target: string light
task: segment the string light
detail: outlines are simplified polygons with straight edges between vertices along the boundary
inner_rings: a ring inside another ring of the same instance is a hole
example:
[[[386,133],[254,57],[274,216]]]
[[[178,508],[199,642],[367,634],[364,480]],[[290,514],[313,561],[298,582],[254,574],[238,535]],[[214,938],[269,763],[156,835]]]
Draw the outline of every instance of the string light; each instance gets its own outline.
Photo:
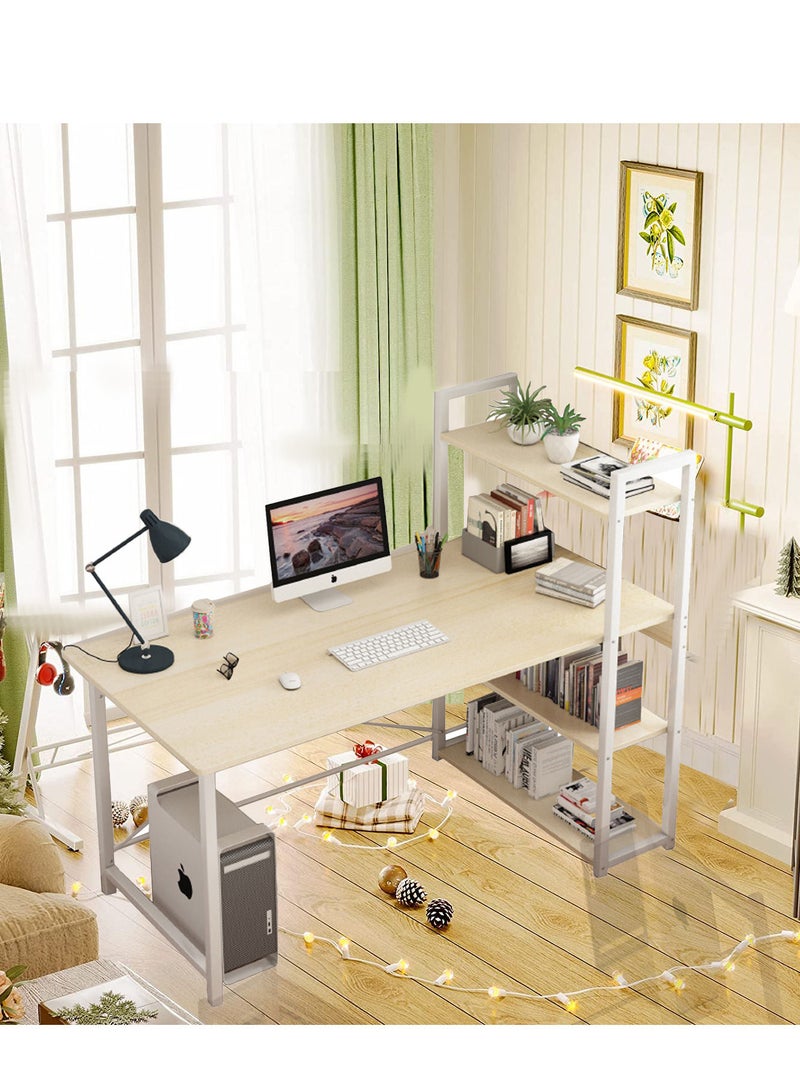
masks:
[[[150,884],[149,883],[145,876],[139,876],[136,881],[142,891],[145,895],[149,895],[151,892]]]
[[[282,776],[282,782],[286,784],[292,783],[294,778],[288,773],[284,773]]]
[[[303,939],[307,947],[311,947],[314,943],[316,938],[313,932],[307,931],[303,933]]]
[[[321,836],[321,841],[329,843],[338,844],[340,843],[333,833],[329,830],[326,830]]]
[[[434,828],[428,831],[428,840],[435,841],[439,836],[439,830]]]
[[[391,836],[387,840],[386,844],[386,848],[390,850],[397,847],[398,842],[396,837]]]
[[[486,988],[453,986],[454,972],[446,969],[435,980],[408,974],[409,963],[404,958],[388,965],[372,960],[353,957],[350,953],[350,941],[342,935],[336,940],[314,936],[311,932],[300,933],[281,928],[281,932],[302,938],[310,948],[310,941],[329,945],[339,952],[342,958],[380,969],[391,975],[407,977],[411,981],[438,987],[447,987],[449,991],[484,995],[494,1000],[508,997],[534,1001],[558,1001],[568,1013],[574,1014],[578,1007],[577,996],[616,990],[637,988],[649,983],[662,982],[679,995],[686,989],[685,980],[675,971],[710,972],[730,973],[735,967],[734,954],[779,939],[800,944],[800,932],[786,930],[758,937],[750,933],[723,959],[702,964],[677,966],[638,980],[628,981],[621,972],[616,971],[611,975],[612,985],[591,986],[571,992],[560,991],[550,994],[512,991],[493,985]]]
[[[458,793],[455,790],[449,789],[445,795],[446,800],[451,801],[456,798]]]
[[[82,887],[82,883],[79,881],[74,881],[71,886],[71,896],[76,899]]]

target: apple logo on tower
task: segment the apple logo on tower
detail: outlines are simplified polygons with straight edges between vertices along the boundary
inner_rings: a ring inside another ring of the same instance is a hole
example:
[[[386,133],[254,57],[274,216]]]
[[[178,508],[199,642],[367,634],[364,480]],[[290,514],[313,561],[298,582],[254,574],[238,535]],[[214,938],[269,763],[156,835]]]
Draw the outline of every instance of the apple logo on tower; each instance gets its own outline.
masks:
[[[185,872],[181,863],[179,869],[178,887],[182,894],[186,896],[188,900],[192,898],[193,890],[191,881],[189,877]]]
[[[336,574],[332,574],[331,577],[331,583],[335,583],[337,582],[337,578]]]

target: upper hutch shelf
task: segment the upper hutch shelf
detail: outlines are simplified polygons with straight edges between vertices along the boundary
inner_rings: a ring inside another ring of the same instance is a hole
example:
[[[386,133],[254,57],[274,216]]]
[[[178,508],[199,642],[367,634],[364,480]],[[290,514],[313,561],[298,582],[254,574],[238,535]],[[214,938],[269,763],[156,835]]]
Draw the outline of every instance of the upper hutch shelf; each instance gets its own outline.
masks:
[[[447,444],[479,458],[505,471],[525,479],[536,487],[605,516],[608,516],[608,499],[565,481],[560,472],[560,466],[548,461],[542,443],[524,446],[512,442],[504,428],[499,428],[495,422],[484,422],[479,424],[444,432],[440,438]],[[641,513],[675,501],[680,495],[680,490],[656,479],[654,489],[627,499],[625,505],[625,516]],[[574,458],[587,458],[602,452],[581,443]]]

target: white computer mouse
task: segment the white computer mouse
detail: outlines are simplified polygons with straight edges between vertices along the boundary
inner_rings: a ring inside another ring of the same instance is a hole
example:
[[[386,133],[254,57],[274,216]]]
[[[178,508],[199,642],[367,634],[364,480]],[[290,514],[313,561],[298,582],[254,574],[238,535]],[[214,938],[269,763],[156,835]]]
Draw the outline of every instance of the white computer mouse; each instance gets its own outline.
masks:
[[[281,674],[278,680],[283,688],[289,690],[294,690],[300,688],[301,682],[299,675],[294,672],[289,671]]]

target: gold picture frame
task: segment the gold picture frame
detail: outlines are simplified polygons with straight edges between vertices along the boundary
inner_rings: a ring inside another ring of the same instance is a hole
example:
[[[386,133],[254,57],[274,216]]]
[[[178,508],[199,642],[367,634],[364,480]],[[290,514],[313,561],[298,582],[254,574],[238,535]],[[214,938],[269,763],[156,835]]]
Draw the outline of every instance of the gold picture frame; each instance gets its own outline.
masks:
[[[690,401],[694,401],[697,334],[693,331],[680,329],[627,316],[618,315],[616,321],[615,360],[615,374],[618,379],[642,385],[642,397],[615,391],[613,415],[613,440],[631,447],[637,439],[658,440],[663,444],[682,449],[691,448],[693,437],[693,418],[675,406],[661,405],[646,398],[648,389]]]
[[[623,161],[620,166],[617,273],[617,293],[690,310],[698,308],[703,177],[701,172]]]

